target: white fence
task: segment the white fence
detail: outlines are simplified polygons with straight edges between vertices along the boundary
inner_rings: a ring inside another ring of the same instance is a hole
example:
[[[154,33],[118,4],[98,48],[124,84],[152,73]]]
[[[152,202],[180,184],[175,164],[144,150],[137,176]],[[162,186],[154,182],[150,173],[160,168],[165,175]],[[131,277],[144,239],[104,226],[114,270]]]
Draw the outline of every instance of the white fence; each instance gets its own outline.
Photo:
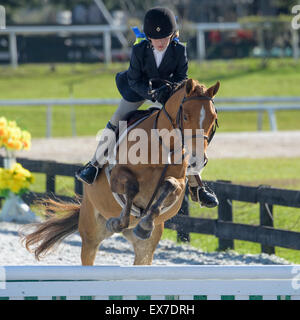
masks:
[[[128,29],[127,26],[121,26],[99,25],[74,25],[70,26],[14,26],[8,27],[4,29],[0,29],[0,34],[9,34],[9,51],[11,66],[15,69],[18,65],[17,35],[20,34],[24,35],[33,34],[58,34],[62,35],[75,34],[99,34],[99,33],[104,35],[104,59],[106,63],[110,63],[112,58],[111,47],[111,37],[112,33],[124,32]]]
[[[76,266],[12,266],[0,267],[0,299],[12,300],[17,299],[41,299],[45,300],[52,299],[127,300],[225,300],[229,299],[234,300],[300,300],[300,265],[238,266],[203,265],[199,266],[99,266],[88,267]]]
[[[264,112],[267,112],[271,131],[277,131],[276,111],[300,110],[300,97],[241,97],[239,98],[216,98],[215,100],[218,111],[223,112],[257,112],[257,130],[262,131],[263,116]],[[70,118],[72,131],[72,135],[76,137],[76,116],[74,108],[75,105],[92,105],[96,106],[105,105],[118,105],[120,99],[62,99],[56,98],[58,99],[36,99],[0,100],[0,111],[2,106],[20,106],[24,107],[33,106],[47,106],[46,117],[46,137],[52,137],[52,116],[53,112],[52,107],[57,106],[69,105],[71,107],[70,112]]]
[[[18,66],[17,35],[20,34],[82,34],[90,33],[95,34],[104,33],[104,55],[106,64],[111,62],[111,33],[119,33],[127,31],[130,28],[126,25],[122,26],[98,25],[79,25],[81,26],[72,25],[70,26],[9,26],[4,29],[0,29],[0,33],[7,34],[9,35],[9,52],[11,64],[14,68]],[[202,62],[206,57],[205,32],[213,30],[225,31],[232,30],[237,30],[242,28],[239,23],[232,23],[196,23],[186,24],[185,27],[190,30],[196,31],[197,47],[197,59]],[[291,32],[293,55],[294,59],[299,59],[299,31],[291,28],[290,32]]]

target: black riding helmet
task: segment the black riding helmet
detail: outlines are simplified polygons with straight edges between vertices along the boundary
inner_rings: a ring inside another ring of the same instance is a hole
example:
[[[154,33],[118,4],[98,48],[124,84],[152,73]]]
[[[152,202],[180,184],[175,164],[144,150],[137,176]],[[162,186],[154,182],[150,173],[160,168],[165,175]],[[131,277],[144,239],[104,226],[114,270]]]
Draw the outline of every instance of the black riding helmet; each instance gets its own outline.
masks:
[[[144,20],[144,26],[143,30],[147,38],[160,39],[167,37],[174,33],[177,29],[176,18],[172,11],[167,8],[156,7],[149,10],[146,14]]]

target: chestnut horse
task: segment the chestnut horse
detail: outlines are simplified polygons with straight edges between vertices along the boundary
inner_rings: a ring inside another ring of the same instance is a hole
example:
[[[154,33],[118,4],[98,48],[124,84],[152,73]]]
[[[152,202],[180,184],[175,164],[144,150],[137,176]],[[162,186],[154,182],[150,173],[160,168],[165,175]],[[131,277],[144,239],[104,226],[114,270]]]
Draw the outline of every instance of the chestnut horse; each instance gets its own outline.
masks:
[[[116,164],[112,169],[109,181],[105,172],[106,164],[95,181],[92,185],[84,184],[83,197],[81,203],[62,202],[51,200],[44,200],[45,211],[52,216],[40,223],[34,225],[35,231],[24,236],[24,240],[27,250],[34,252],[37,259],[50,251],[58,243],[68,235],[78,230],[82,239],[81,258],[82,265],[93,265],[101,241],[117,232],[121,232],[133,245],[135,256],[134,265],[150,265],[157,245],[162,235],[164,227],[164,222],[174,216],[180,209],[185,192],[186,182],[186,174],[189,163],[189,155],[185,156],[184,145],[179,151],[183,159],[180,164],[176,163],[163,164],[161,156],[158,164]],[[204,133],[203,143],[205,152],[216,122],[217,116],[213,103],[213,99],[219,88],[219,81],[209,89],[190,78],[177,88],[162,109],[153,113],[150,117],[138,124],[136,128],[141,128],[150,134],[151,128],[168,129],[179,128],[183,134],[183,129],[190,129],[192,133],[197,129],[202,129]],[[124,195],[126,200],[125,206],[121,208],[113,193]],[[138,216],[131,215],[132,206],[143,209],[145,214]],[[163,147],[162,142],[159,146],[159,152],[162,152]],[[190,136],[194,144],[196,134]],[[173,150],[173,159],[177,151]],[[128,140],[129,147],[133,143]],[[151,158],[151,151],[147,156]]]

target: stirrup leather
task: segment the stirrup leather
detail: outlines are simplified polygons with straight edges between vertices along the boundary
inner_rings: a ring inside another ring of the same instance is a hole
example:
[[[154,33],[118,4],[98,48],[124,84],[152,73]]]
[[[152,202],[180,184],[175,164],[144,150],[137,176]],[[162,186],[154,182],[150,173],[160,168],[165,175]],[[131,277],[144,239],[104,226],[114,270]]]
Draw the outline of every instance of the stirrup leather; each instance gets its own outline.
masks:
[[[193,187],[189,186],[189,190],[192,201],[197,202],[201,203],[200,202],[199,195],[199,189],[202,187],[198,186]]]

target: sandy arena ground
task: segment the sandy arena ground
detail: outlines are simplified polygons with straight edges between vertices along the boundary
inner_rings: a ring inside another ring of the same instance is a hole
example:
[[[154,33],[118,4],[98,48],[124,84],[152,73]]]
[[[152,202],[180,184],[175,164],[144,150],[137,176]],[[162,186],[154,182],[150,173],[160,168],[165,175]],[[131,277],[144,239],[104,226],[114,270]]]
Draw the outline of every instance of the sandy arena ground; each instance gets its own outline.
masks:
[[[255,158],[290,157],[300,157],[300,131],[280,131],[276,132],[253,132],[231,133],[217,133],[207,151],[209,159],[220,158]],[[16,153],[17,157],[21,157],[42,160],[52,160],[65,163],[84,163],[90,160],[96,150],[97,144],[96,137],[77,137],[73,138],[68,138],[32,139],[32,147],[30,151],[21,151]]]

